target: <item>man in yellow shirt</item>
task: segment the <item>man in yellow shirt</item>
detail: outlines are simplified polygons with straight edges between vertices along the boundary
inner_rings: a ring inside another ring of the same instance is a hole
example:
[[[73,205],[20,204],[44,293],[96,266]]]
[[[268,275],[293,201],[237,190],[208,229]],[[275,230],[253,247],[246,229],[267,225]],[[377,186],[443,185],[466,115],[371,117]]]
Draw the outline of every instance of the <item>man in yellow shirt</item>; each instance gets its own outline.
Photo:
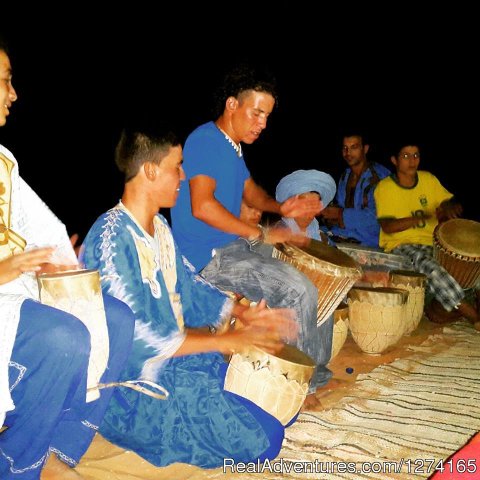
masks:
[[[449,191],[445,189],[434,175],[426,171],[419,171],[420,152],[417,144],[405,144],[390,158],[396,169],[396,173],[380,181],[374,192],[378,220],[381,226],[379,244],[386,251],[404,255],[410,259],[414,269],[428,276],[427,290],[435,298],[425,312],[432,321],[443,321],[455,315],[445,314],[454,310],[472,322],[480,322],[480,313],[465,300],[465,292],[455,279],[433,258],[433,232],[438,223],[461,215],[462,208]]]

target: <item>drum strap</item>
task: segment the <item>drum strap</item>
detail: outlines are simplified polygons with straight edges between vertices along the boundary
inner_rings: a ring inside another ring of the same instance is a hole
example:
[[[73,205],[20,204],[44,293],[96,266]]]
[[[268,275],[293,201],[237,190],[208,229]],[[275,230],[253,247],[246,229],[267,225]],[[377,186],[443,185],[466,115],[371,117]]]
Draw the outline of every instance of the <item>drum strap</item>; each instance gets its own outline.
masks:
[[[132,381],[116,382],[107,383],[105,384],[101,383],[94,387],[89,388],[87,391],[92,391],[92,390],[108,388],[117,387],[121,386],[132,389],[139,392],[157,399],[166,400],[169,396],[169,392],[165,388],[150,381],[146,380],[130,380]],[[162,392],[162,394],[156,393],[143,386],[138,385],[140,382],[152,388]]]

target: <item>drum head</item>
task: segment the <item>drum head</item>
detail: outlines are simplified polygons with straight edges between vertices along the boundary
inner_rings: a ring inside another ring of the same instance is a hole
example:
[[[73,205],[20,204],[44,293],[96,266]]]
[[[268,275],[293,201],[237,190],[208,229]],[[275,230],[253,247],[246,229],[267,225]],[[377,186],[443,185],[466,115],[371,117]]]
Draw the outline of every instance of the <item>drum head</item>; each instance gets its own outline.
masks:
[[[79,269],[77,270],[70,270],[60,271],[53,273],[45,273],[38,275],[38,279],[57,279],[65,277],[71,277],[88,276],[98,271],[94,269]]]
[[[332,270],[338,269],[338,275],[356,279],[360,278],[362,274],[362,270],[359,264],[350,256],[338,249],[315,239],[311,239],[308,246],[304,247],[299,247],[289,243],[281,244],[277,244],[276,247],[279,251],[292,258],[299,264],[315,270],[315,264],[324,265],[328,265]]]
[[[480,260],[480,223],[471,220],[463,219],[451,219],[437,226],[434,233],[434,237],[441,246],[452,253]]]
[[[395,305],[403,305],[407,303],[409,294],[407,290],[397,288],[383,287],[353,287],[348,293],[348,298],[353,301],[357,300],[361,302],[366,302],[385,306],[388,305],[392,306]]]
[[[418,272],[406,270],[392,270],[389,272],[390,280],[391,284],[395,286],[398,285],[410,285],[414,287],[423,287],[425,283],[427,278],[425,274]]]

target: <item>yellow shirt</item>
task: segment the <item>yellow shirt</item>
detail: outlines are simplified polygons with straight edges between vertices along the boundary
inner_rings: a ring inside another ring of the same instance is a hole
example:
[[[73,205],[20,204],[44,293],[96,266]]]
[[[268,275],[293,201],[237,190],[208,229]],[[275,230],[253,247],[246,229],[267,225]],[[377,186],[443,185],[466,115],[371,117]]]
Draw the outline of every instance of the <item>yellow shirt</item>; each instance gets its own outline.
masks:
[[[377,215],[377,219],[393,218],[397,219],[416,215],[419,219],[418,226],[399,232],[388,234],[380,230],[379,245],[387,252],[402,244],[414,244],[433,245],[433,232],[438,223],[436,216],[436,210],[443,201],[450,199],[453,195],[445,189],[434,175],[426,171],[418,171],[417,183],[412,187],[402,187],[391,177],[387,177],[378,183],[374,193]],[[423,221],[420,219],[424,215],[432,217]]]

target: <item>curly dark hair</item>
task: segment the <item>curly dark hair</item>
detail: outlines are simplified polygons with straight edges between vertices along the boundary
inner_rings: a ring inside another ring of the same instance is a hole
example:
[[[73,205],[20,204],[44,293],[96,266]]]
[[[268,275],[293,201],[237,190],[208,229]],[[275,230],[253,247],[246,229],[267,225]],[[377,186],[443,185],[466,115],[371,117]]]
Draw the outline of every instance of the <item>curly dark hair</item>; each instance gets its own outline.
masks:
[[[216,91],[214,97],[214,116],[220,116],[223,112],[225,107],[225,103],[228,98],[232,96],[238,98],[241,93],[251,90],[258,92],[263,92],[272,95],[275,100],[275,104],[278,104],[277,91],[277,84],[274,75],[266,68],[261,68],[245,63],[241,63],[229,71],[224,77],[222,85]]]

